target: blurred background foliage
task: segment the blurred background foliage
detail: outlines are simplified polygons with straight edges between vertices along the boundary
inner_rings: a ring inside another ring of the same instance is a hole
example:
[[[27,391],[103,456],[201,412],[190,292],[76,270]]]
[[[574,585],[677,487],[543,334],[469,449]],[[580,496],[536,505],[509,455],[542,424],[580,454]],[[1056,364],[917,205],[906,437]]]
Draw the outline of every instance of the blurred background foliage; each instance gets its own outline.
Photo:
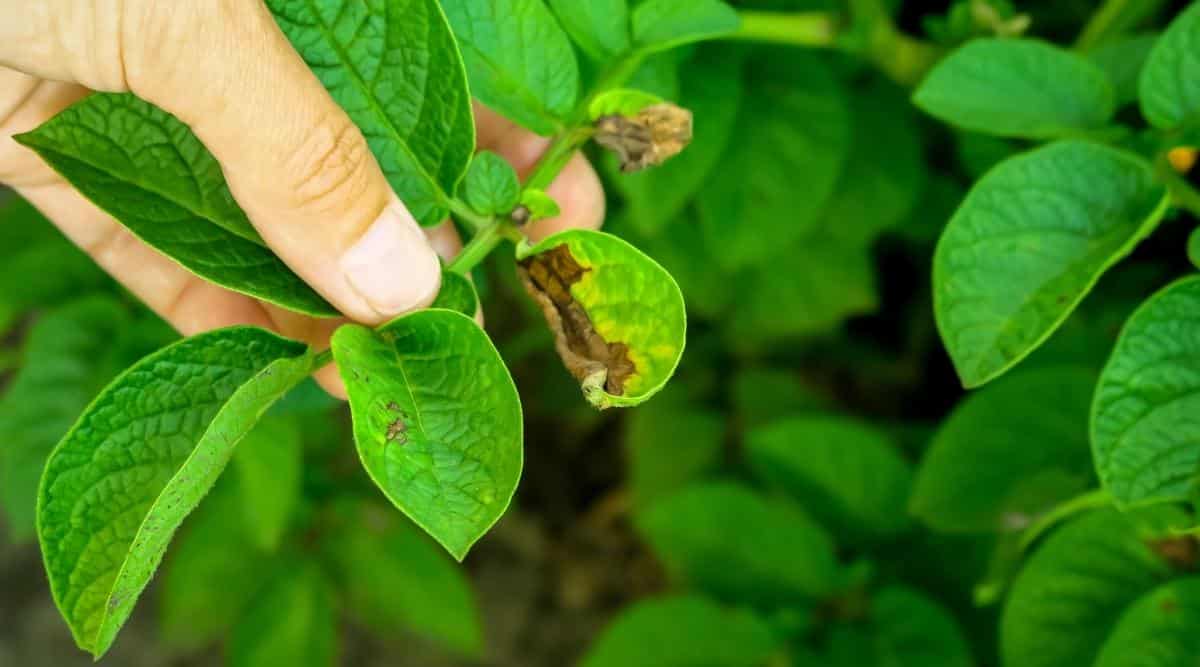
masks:
[[[1140,2],[1098,24],[1095,2],[890,1],[890,21],[839,23],[839,17],[881,6],[864,1],[746,0],[738,8],[830,17],[837,44],[816,34],[812,48],[731,40],[655,56],[633,83],[695,111],[696,140],[663,168],[620,178],[611,155],[593,154],[610,192],[607,228],[641,247],[675,274],[689,302],[689,346],[678,376],[664,393],[639,410],[594,412],[553,355],[550,336],[507,265],[498,262],[476,275],[491,332],[516,378],[527,411],[526,469],[513,509],[460,568],[382,501],[355,463],[346,409],[309,384],[287,398],[239,448],[232,467],[177,537],[153,593],[105,663],[117,665],[317,665],[337,654],[346,665],[655,665],[792,665],[952,667],[1001,665],[999,631],[1006,592],[1021,569],[1024,531],[1054,505],[1095,485],[1086,436],[1091,389],[1121,325],[1138,302],[1183,270],[1192,218],[1181,214],[1107,278],[1049,343],[1013,374],[966,398],[936,337],[928,276],[937,236],[975,177],[1028,144],[954,130],[918,114],[909,101],[910,88],[939,54],[974,36],[1025,34],[1080,46],[1116,79],[1124,115],[1131,115],[1138,59],[1182,3]],[[5,195],[0,221],[0,359],[5,393],[0,401],[0,665],[83,665],[51,605],[32,538],[34,492],[44,457],[90,400],[120,369],[176,335],[105,276],[24,203]],[[1054,534],[1064,558],[1096,528],[1072,523],[1074,535]],[[1085,520],[1122,524],[1105,534],[1135,529],[1101,512]],[[1011,605],[1038,605],[1019,585]],[[1005,633],[1019,646],[1020,627]]]

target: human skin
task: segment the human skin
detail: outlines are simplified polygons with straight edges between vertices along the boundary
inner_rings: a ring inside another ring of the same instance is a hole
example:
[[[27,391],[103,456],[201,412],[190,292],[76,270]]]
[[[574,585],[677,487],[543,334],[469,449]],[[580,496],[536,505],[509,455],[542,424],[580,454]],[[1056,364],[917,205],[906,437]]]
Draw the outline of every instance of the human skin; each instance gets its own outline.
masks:
[[[11,136],[31,130],[92,91],[130,92],[168,111],[188,125],[219,161],[233,194],[269,247],[301,277],[351,320],[374,325],[431,303],[440,287],[439,256],[451,258],[462,246],[450,222],[422,230],[392,191],[359,130],[325,90],[276,25],[262,0],[0,0],[0,181],[27,199],[102,267],[184,335],[239,324],[263,326],[323,349],[340,321],[305,317],[207,283],[144,243],[78,193],[32,152],[16,143]],[[584,158],[577,154],[547,191],[561,204],[561,216],[535,223],[527,232],[534,240],[569,227],[597,228],[604,217],[604,198],[598,177]],[[524,176],[533,166],[548,143],[476,103],[475,110],[479,147],[501,154]],[[337,396],[345,393],[333,366],[318,371],[317,381]]]

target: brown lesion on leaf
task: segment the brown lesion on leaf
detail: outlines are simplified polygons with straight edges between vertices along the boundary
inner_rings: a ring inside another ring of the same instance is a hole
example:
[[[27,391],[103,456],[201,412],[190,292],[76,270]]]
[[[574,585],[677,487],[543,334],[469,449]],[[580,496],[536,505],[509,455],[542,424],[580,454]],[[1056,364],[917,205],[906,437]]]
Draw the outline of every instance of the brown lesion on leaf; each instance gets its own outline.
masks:
[[[1151,550],[1174,568],[1181,571],[1194,571],[1200,563],[1200,545],[1194,537],[1188,535],[1178,536],[1151,541],[1147,544]]]
[[[386,431],[385,436],[387,444],[395,443],[402,446],[408,442],[408,426],[407,422],[408,416],[398,403],[392,401],[387,404],[388,411],[398,415],[389,422]]]
[[[638,371],[629,355],[629,347],[623,342],[607,342],[595,329],[586,311],[570,294],[570,287],[577,282],[591,269],[582,268],[571,254],[567,245],[563,244],[521,261],[518,266],[519,275],[526,290],[539,305],[554,336],[556,349],[570,373],[583,384],[600,382],[607,393],[617,396],[623,395],[625,382]]]
[[[599,118],[596,122],[595,140],[602,146],[616,153],[620,158],[622,171],[633,172],[660,165],[683,150],[693,139],[693,117],[689,110],[666,102],[647,107],[634,116],[610,115]]]

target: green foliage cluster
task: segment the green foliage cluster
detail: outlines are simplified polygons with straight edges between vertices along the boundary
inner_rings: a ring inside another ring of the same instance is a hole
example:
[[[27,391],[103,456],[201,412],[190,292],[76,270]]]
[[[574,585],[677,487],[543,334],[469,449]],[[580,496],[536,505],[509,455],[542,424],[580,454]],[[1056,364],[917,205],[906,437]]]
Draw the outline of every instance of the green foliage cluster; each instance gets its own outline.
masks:
[[[486,655],[479,603],[458,563],[507,511],[523,473],[528,411],[551,413],[594,435],[611,421],[579,409],[638,406],[620,424],[629,530],[653,557],[662,585],[618,614],[580,659],[584,667],[791,666],[1014,667],[1189,665],[1200,650],[1200,543],[1195,539],[1200,453],[1200,196],[1188,174],[1200,136],[1200,3],[1171,13],[1164,2],[1108,1],[1082,23],[1077,8],[1049,7],[1022,13],[1004,0],[961,0],[920,22],[928,40],[916,39],[909,4],[875,0],[588,0],[266,0],[284,33],[363,132],[390,183],[423,226],[451,217],[470,242],[446,270],[435,305],[374,328],[345,323],[324,351],[248,326],[178,339],[19,201],[0,211],[0,286],[0,320],[20,349],[0,359],[13,372],[0,406],[0,506],[13,539],[38,538],[53,598],[80,648],[102,658],[161,565],[159,619],[165,644],[190,652],[222,641],[230,665],[334,664],[343,618],[385,636],[424,637],[467,662]],[[333,318],[336,312],[268,249],[230,194],[219,165],[183,123],[133,95],[94,94],[18,139],[136,236],[204,279],[298,313]],[[523,226],[560,211],[545,189],[577,150],[589,151],[611,193],[606,232],[568,231],[531,244]],[[598,136],[613,117],[632,123],[663,103],[691,111],[696,136],[681,154],[637,173]],[[498,154],[476,151],[471,98],[550,140],[548,150],[525,180]],[[306,377],[335,361],[347,386],[356,463],[345,466],[337,405]],[[532,298],[512,308],[536,327],[493,341],[474,316],[524,288]],[[566,374],[539,370],[538,385],[513,382],[523,358],[543,359],[553,342],[585,400],[555,396]],[[565,309],[584,315],[586,330],[562,326]],[[953,372],[970,395],[946,387]]]

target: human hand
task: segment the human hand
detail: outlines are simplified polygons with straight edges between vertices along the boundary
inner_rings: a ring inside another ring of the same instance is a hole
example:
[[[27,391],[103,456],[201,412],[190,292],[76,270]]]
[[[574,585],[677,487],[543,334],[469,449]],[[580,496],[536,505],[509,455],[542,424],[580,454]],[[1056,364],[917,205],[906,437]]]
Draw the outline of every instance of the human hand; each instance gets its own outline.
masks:
[[[268,245],[295,272],[350,319],[374,325],[432,302],[441,281],[436,253],[451,258],[462,246],[450,222],[422,231],[392,191],[361,134],[299,57],[260,0],[196,0],[182,4],[147,0],[0,0],[0,182],[15,189],[128,289],[185,335],[239,323],[263,326],[322,348],[340,322],[302,316],[205,282],[144,243],[78,193],[12,136],[32,129],[91,91],[131,92],[175,115],[190,127],[219,161],[234,196]],[[576,155],[549,189],[563,215],[533,224],[527,233],[535,239],[567,227],[599,227],[605,204],[598,178],[582,156]],[[500,153],[523,175],[532,168],[547,142],[476,104],[478,147]],[[318,380],[335,394],[343,394],[335,369],[318,372]]]

